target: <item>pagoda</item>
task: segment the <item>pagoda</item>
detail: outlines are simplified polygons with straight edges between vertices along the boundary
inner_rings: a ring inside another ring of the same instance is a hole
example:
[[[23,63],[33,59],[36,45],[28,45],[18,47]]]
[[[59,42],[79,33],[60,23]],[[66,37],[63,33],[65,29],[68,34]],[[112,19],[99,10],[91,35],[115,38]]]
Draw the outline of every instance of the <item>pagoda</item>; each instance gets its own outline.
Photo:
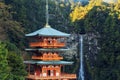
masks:
[[[42,28],[36,31],[25,35],[27,38],[28,36],[29,42],[29,48],[28,48],[25,50],[32,53],[32,55],[31,60],[24,61],[24,63],[28,66],[27,70],[28,72],[28,76],[26,76],[26,80],[76,80],[76,74],[68,74],[64,72],[64,66],[67,65],[71,65],[74,63],[70,61],[63,61],[63,57],[59,55],[62,53],[68,50],[70,50],[66,48],[66,39],[71,35],[57,30],[51,27],[48,23],[48,16],[47,18],[45,27]],[[47,6],[47,15],[48,13],[48,4]]]
[[[70,49],[65,48],[66,44],[65,46],[66,38],[71,34],[64,33],[52,28],[48,25],[45,26],[45,27],[32,33],[26,34],[27,38],[28,36],[30,40],[29,46],[31,47],[25,50],[28,51],[29,51],[33,53],[32,58],[32,60],[24,61],[24,63],[28,65],[28,77],[27,75],[26,79],[31,80],[76,80],[76,74],[67,74],[62,71],[65,65],[72,65],[73,63],[74,62],[64,61],[60,61],[64,58],[63,57],[59,55],[62,52],[69,50]]]

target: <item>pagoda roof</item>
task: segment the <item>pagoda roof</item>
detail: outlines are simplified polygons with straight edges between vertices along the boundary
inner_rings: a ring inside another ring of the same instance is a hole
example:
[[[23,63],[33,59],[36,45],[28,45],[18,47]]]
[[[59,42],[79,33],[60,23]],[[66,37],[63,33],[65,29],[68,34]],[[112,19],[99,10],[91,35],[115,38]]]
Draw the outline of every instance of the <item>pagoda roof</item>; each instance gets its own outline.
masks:
[[[58,51],[58,52],[67,51],[71,49],[64,49],[52,48],[48,49],[44,48],[35,49],[37,48],[33,48],[29,49],[24,49],[27,51],[46,51],[44,52],[48,51],[46,52],[51,51],[53,52]]]
[[[58,65],[62,64],[65,65],[72,65],[73,63],[74,62],[64,61],[40,61],[30,60],[28,61],[24,61],[25,64],[31,64],[44,65],[53,65],[51,64]]]
[[[32,37],[33,36],[46,36],[59,37],[69,37],[71,35],[57,30],[53,28],[48,25],[47,26],[36,31],[25,35],[26,36]]]

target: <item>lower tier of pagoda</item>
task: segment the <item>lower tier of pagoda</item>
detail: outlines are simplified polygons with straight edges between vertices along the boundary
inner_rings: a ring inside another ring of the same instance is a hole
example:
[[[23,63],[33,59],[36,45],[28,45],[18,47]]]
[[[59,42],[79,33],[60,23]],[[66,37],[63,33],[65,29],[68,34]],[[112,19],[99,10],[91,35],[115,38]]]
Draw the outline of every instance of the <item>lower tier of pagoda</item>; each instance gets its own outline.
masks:
[[[30,74],[27,76],[26,77],[27,79],[38,80],[76,80],[77,77],[76,74],[67,74],[63,73],[59,76],[43,76],[39,75],[41,76],[36,75],[32,75]]]
[[[76,74],[68,74],[64,73],[64,65],[72,65],[73,62],[65,61],[40,61],[31,60],[27,61],[24,61],[25,64],[27,64],[28,77],[27,75],[26,78],[28,80],[76,80],[77,76],[76,78]]]

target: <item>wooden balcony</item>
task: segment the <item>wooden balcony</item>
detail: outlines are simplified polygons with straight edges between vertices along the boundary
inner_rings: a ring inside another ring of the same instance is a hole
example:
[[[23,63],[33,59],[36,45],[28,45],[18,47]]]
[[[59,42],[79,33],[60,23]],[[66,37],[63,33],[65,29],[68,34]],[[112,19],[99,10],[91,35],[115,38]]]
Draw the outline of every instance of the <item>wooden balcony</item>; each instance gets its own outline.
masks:
[[[55,48],[64,47],[65,45],[65,43],[53,43],[49,44],[51,43],[38,42],[31,42],[30,45],[30,47],[37,47],[50,48]]]
[[[76,74],[63,74],[59,76],[45,76],[39,75],[41,76],[34,75],[30,75],[26,76],[27,79],[31,79],[40,80],[47,79],[45,80],[49,79],[53,79],[51,80],[55,79],[62,80],[60,79],[65,80],[63,79],[70,80],[76,80],[77,77]]]
[[[32,59],[41,60],[47,61],[54,60],[60,60],[64,58],[62,57],[46,57],[36,56],[32,56]]]

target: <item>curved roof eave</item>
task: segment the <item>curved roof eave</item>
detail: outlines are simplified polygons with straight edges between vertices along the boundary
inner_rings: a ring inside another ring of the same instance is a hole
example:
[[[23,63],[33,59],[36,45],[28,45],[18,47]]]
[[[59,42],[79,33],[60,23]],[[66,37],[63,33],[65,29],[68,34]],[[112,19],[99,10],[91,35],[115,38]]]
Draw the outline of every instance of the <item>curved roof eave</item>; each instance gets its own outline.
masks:
[[[31,61],[24,61],[25,64],[31,64],[44,65],[52,65],[50,64],[59,65],[61,64],[66,65],[72,65],[74,63],[70,61],[35,61],[29,60]]]
[[[36,36],[46,36],[59,37],[69,37],[71,35],[57,30],[50,27],[45,27],[41,29],[31,33],[24,35],[29,37]]]
[[[46,49],[42,48],[38,49],[31,48],[29,49],[29,48],[24,50],[29,51],[49,51],[47,52],[52,51],[53,52],[58,51],[62,51],[60,52],[65,51],[69,51],[70,49],[69,48],[63,49],[56,49],[50,48],[52,49]]]

